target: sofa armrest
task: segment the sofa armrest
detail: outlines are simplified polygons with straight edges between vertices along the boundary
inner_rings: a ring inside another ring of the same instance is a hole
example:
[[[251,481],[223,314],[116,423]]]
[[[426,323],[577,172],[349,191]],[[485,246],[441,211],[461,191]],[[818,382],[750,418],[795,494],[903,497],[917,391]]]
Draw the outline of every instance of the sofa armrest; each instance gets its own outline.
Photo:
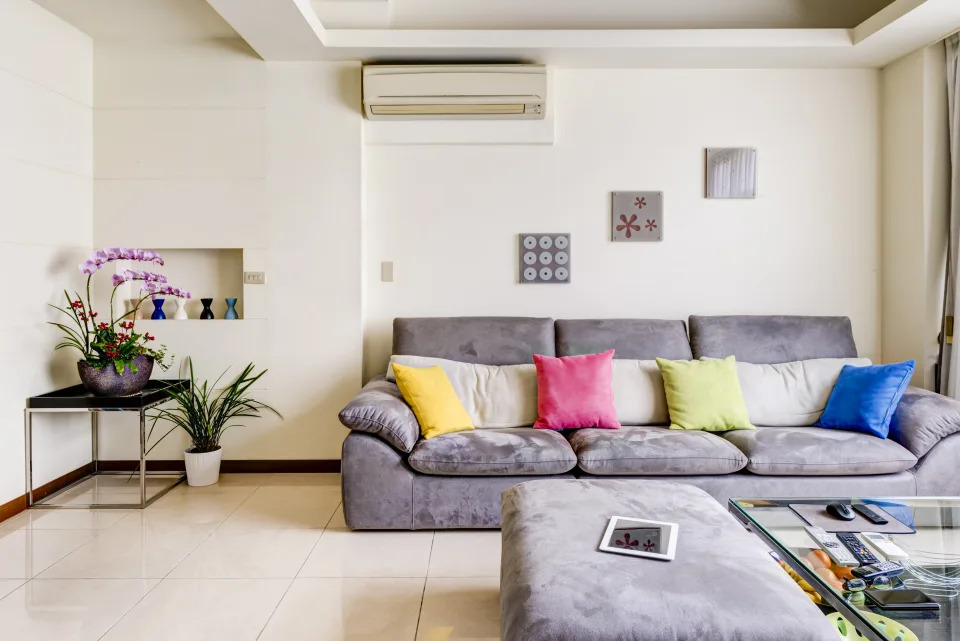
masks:
[[[368,433],[377,436],[401,452],[408,453],[413,449],[421,433],[419,424],[412,410],[405,402],[397,385],[380,377],[369,381],[356,396],[339,414],[340,423],[352,430]]]
[[[960,401],[924,389],[909,387],[902,398],[894,414],[891,424],[890,437],[908,449],[919,458],[926,454],[945,437],[960,431]]]

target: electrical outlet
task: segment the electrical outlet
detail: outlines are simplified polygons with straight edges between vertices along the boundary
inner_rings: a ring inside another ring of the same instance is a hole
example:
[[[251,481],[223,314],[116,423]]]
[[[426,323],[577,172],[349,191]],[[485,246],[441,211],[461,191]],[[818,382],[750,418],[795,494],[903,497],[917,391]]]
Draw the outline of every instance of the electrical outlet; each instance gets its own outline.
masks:
[[[259,285],[265,284],[265,272],[259,271],[245,271],[243,275],[244,275],[244,284]]]

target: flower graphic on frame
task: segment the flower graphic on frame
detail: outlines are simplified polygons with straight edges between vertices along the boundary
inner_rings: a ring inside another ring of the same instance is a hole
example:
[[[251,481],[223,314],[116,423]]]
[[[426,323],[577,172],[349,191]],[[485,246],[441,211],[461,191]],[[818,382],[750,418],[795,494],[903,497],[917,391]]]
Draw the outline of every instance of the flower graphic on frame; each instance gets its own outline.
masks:
[[[637,548],[639,545],[639,540],[631,538],[630,533],[625,533],[622,539],[616,539],[615,544],[619,547],[628,548]]]
[[[638,209],[642,209],[647,204],[645,198],[646,197],[637,197],[635,200],[634,204]]]
[[[648,231],[652,231],[658,227],[658,226],[655,220],[651,219],[646,219],[644,226]]]
[[[622,213],[619,218],[622,224],[616,225],[616,231],[620,232],[623,231],[628,239],[632,237],[632,231],[641,231],[641,226],[636,224],[637,218],[637,214],[632,214],[629,219]]]
[[[643,545],[643,549],[648,552],[652,552],[655,548],[655,545],[651,540],[647,540]]]

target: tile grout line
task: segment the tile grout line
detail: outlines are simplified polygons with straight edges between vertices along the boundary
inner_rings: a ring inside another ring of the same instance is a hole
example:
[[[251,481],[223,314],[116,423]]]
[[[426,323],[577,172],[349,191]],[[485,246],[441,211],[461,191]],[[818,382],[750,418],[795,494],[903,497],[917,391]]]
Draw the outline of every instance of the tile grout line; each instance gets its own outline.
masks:
[[[336,507],[331,514],[324,526],[319,537],[305,557],[297,571],[291,579],[283,594],[276,604],[257,636],[258,641],[268,626],[283,600],[284,600],[293,584],[299,576],[303,568],[316,549],[327,530],[329,525],[342,505],[342,497],[340,502]]]
[[[235,509],[228,514],[218,525],[199,541],[195,547],[191,549],[161,578],[139,599],[118,618],[97,640],[100,641],[106,637],[116,626],[124,620],[126,616],[150,595],[187,557],[195,551],[217,531],[221,525],[241,507],[261,486],[258,485],[256,489],[240,502]],[[146,513],[149,507],[142,510],[142,513]]]
[[[419,632],[425,599],[425,593],[430,573],[430,566],[432,559],[432,555],[437,533],[435,529],[432,534],[430,551],[428,557],[427,569],[425,575],[423,589],[421,593],[421,599],[416,623],[414,641],[416,641],[419,637]]]

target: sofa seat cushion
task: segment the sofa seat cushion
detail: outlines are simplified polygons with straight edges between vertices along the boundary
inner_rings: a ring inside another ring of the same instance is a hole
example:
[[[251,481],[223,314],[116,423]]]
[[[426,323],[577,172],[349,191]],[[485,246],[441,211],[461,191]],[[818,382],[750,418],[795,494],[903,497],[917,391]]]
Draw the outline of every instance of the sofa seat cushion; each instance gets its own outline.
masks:
[[[747,464],[747,457],[729,442],[719,436],[702,431],[671,430],[665,427],[647,426],[625,426],[618,430],[592,429],[576,430],[569,439],[582,470],[590,474],[605,475],[704,475],[728,474],[738,471]]]
[[[724,433],[724,438],[738,447],[748,457],[747,470],[759,475],[780,475],[825,476],[887,474],[904,471],[913,467],[918,459],[913,454],[894,441],[855,432],[808,427],[761,427],[756,430]]]
[[[560,433],[526,428],[492,428],[447,434],[427,440],[420,440],[409,455],[408,462],[413,469],[425,474],[460,476],[520,475],[548,475],[566,473],[576,466],[577,458],[568,442]]]

